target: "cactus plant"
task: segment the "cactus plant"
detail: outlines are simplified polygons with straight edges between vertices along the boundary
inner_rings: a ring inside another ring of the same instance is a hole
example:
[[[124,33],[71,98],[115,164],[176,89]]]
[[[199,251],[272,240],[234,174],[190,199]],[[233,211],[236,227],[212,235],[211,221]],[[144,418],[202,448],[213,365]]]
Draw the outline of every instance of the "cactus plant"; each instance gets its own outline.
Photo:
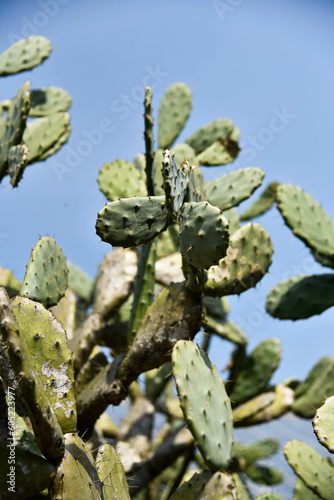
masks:
[[[144,113],[145,154],[136,155],[132,163],[119,159],[103,165],[99,174],[99,187],[109,201],[97,215],[96,230],[102,240],[116,247],[105,254],[95,280],[67,259],[58,245],[51,237],[42,237],[33,249],[22,285],[8,269],[0,268],[0,377],[8,399],[2,398],[1,412],[8,418],[13,386],[16,394],[15,418],[21,428],[16,438],[17,458],[18,498],[143,498],[215,498],[252,499],[247,487],[248,480],[271,486],[283,480],[279,470],[259,462],[277,452],[277,441],[269,440],[246,444],[233,442],[233,428],[255,425],[275,419],[289,411],[309,419],[333,389],[333,360],[329,356],[317,363],[304,382],[284,382],[271,385],[270,379],[280,360],[280,343],[275,339],[266,339],[249,353],[247,335],[229,319],[229,307],[225,296],[247,292],[268,273],[274,251],[268,233],[257,222],[242,223],[269,210],[274,199],[293,232],[309,245],[316,259],[331,267],[333,258],[331,221],[315,203],[310,209],[311,199],[294,187],[272,182],[251,207],[240,215],[236,208],[260,186],[265,172],[253,166],[231,172],[206,183],[199,167],[230,164],[237,156],[239,131],[229,119],[220,117],[195,132],[183,143],[175,144],[191,110],[191,91],[183,82],[172,85],[163,96],[158,121],[159,150],[154,150],[154,118],[151,88],[145,88]],[[0,104],[6,115],[0,127],[0,178],[9,175],[14,186],[18,184],[26,164],[42,160],[55,152],[68,139],[70,98],[65,91],[51,87],[30,91],[26,83],[15,98]],[[332,485],[332,465],[295,441],[284,450],[299,478],[294,495],[327,498]],[[40,37],[31,37],[0,57],[2,75],[37,65],[48,55],[48,44]],[[313,300],[312,312],[331,305],[332,274],[308,278],[308,287],[293,279],[293,285],[308,304]],[[208,356],[212,336],[229,341],[234,347],[226,382]],[[331,398],[317,412],[313,423],[320,441],[332,451]],[[296,317],[306,316],[307,306],[290,303],[294,296],[289,283],[286,303],[280,289],[273,293],[270,312],[279,311],[280,317],[289,316],[288,305]],[[118,428],[105,413],[109,405],[118,405],[127,397],[132,407]],[[0,424],[0,461],[3,471],[7,470],[7,442],[11,436]],[[157,413],[166,421],[154,436]],[[16,54],[29,50],[25,65]],[[0,482],[1,496],[7,498],[6,484]],[[270,491],[258,498],[281,498]],[[200,348],[196,335],[202,330],[205,334]],[[38,58],[34,52],[40,43],[43,48]],[[318,282],[319,292],[314,300],[312,295]],[[314,217],[321,223],[312,227]],[[195,462],[198,472],[191,474]],[[27,482],[21,479],[27,470]],[[35,118],[25,125],[28,116]]]

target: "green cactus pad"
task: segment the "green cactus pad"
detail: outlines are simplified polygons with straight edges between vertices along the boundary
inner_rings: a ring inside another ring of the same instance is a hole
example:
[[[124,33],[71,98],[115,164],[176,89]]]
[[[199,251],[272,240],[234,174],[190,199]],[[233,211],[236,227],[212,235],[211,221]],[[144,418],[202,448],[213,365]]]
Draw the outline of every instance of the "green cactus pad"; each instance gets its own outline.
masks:
[[[116,160],[111,163],[104,164],[100,170],[98,180],[101,190],[108,200],[113,201],[122,198],[130,198],[136,196],[144,196],[146,193],[146,187],[144,177],[144,173],[139,171],[134,165],[123,160]]]
[[[84,308],[85,306],[79,302],[78,302],[75,294],[72,289],[68,288],[67,289],[63,298],[58,302],[56,306],[52,306],[49,310],[61,324],[66,333],[68,341],[72,340],[74,332],[78,325],[78,315],[80,315],[80,307]]]
[[[205,487],[208,482],[212,477],[213,473],[208,470],[205,470],[199,473],[194,473],[188,481],[182,483],[182,484],[170,498],[170,500],[191,500],[203,498],[202,494],[203,495]]]
[[[206,190],[209,202],[214,205],[219,207],[224,210],[237,206],[243,201],[251,196],[251,195],[261,184],[265,174],[259,167],[248,167],[231,172],[230,172],[215,180],[209,181],[206,185]]]
[[[243,221],[249,220],[259,216],[263,214],[269,210],[276,200],[277,193],[277,189],[279,185],[279,183],[275,181],[270,183],[261,194],[257,200],[247,209],[240,215],[240,220]]]
[[[211,470],[216,471],[227,467],[231,457],[233,434],[233,424],[231,406],[225,390],[224,383],[218,373],[217,369],[204,352],[199,349],[193,342],[185,341],[178,341],[174,347],[172,355],[173,372],[180,401],[188,426],[205,461]]]
[[[321,497],[308,488],[302,479],[298,478],[297,479],[294,490],[294,495],[292,500],[321,500]]]
[[[313,425],[314,431],[320,443],[328,449],[332,453],[334,453],[334,396],[326,399],[322,406],[318,409],[314,418],[313,419]]]
[[[197,130],[194,134],[185,141],[188,144],[194,149],[197,155],[206,149],[215,142],[218,141],[222,143],[228,145],[230,138],[234,144],[238,140],[239,132],[230,119],[226,118],[221,118],[207,124],[201,128]]]
[[[229,378],[231,382],[228,386],[232,401],[235,406],[245,402],[261,393],[267,385],[272,375],[279,365],[281,354],[281,346],[278,339],[267,339],[259,344],[255,349],[238,364],[236,371],[232,368]],[[232,385],[232,391],[230,388]]]
[[[254,464],[244,470],[245,473],[252,481],[260,484],[269,485],[273,485],[282,482],[283,478],[283,474],[278,470],[274,468],[255,464]]]
[[[0,267],[0,287],[5,287],[8,294],[10,298],[20,293],[21,284],[19,281],[13,274],[10,270],[2,267]]]
[[[31,163],[43,160],[52,154],[62,146],[69,136],[69,114],[66,112],[58,112],[51,115],[39,118],[37,118],[28,124],[23,135],[23,141],[29,148],[29,163]]]
[[[289,411],[290,411],[294,400],[294,396],[293,391],[291,388],[284,386],[284,384],[277,384],[275,388],[275,392],[273,393],[270,391],[267,395],[273,394],[274,396],[273,400],[265,408],[261,409],[249,417],[244,419],[241,425],[244,426],[249,426],[256,425],[276,419],[280,417]],[[240,406],[245,406],[252,401],[254,403],[256,399],[261,397],[261,395]]]
[[[187,193],[187,189],[188,180],[186,176],[182,171],[176,161],[174,156],[170,154],[169,150],[165,150],[162,163],[163,187],[166,197],[166,205],[170,219],[177,219]]]
[[[255,419],[259,412],[261,412],[267,408],[274,402],[275,398],[275,393],[272,391],[266,392],[259,395],[233,409],[233,413],[234,425],[236,427],[244,426],[248,425],[248,421],[254,417]]]
[[[56,468],[54,465],[43,458],[19,447],[15,445],[15,451],[13,461],[10,461],[10,442],[0,441],[0,466],[1,470],[0,479],[0,491],[2,500],[22,499],[29,498],[43,490],[49,486],[55,474]],[[11,485],[9,481],[13,476],[9,477],[10,471],[14,471],[14,478],[14,491],[9,489]]]
[[[327,370],[327,368],[333,365],[333,358],[329,356],[323,356],[314,366],[310,371],[306,378],[304,382],[302,382],[296,387],[295,392],[295,397],[296,399],[300,397],[306,393],[309,389],[317,380],[321,375],[321,374]]]
[[[124,470],[124,468],[116,451],[110,444],[102,444],[98,450],[96,460],[96,468],[101,484],[101,492],[103,500],[130,500],[129,489]]]
[[[292,406],[292,410],[299,416],[305,418],[313,418],[315,414],[316,409],[320,407],[326,398],[334,395],[334,358],[331,358],[326,367],[324,365],[322,372],[318,374],[317,378],[314,381],[300,397],[296,399]]]
[[[183,128],[191,110],[191,93],[190,88],[185,84],[181,82],[172,85],[167,89],[162,98],[159,110],[159,147],[162,149],[170,148],[174,141],[176,139]]]
[[[230,321],[216,321],[213,319],[208,317],[203,321],[203,326],[206,332],[214,334],[224,339],[239,345],[246,345],[248,341],[247,337],[237,326],[237,325]]]
[[[104,208],[99,212],[96,224],[96,231],[103,241],[107,242],[114,246],[130,247],[148,243],[168,227],[169,219],[164,196],[157,196],[153,197],[142,197],[122,199],[106,204]]]
[[[30,37],[19,41],[15,43],[8,49],[0,55],[0,76],[12,75],[32,68],[42,63],[43,60],[48,57],[52,49],[50,40],[42,36],[30,36]]]
[[[59,423],[52,407],[51,406],[40,377],[35,368],[36,361],[30,353],[27,340],[25,337],[25,331],[19,329],[16,323],[8,297],[2,288],[0,291],[0,298],[2,318],[2,327],[1,332],[3,339],[6,343],[8,350],[8,355],[13,369],[17,378],[24,402],[35,436],[36,443],[43,454],[46,458],[52,461],[59,459],[64,452],[64,437]],[[12,300],[25,302],[30,300],[22,297],[17,297]],[[34,334],[38,334],[38,329]],[[36,303],[33,307],[37,307]]]
[[[268,438],[250,443],[244,444],[234,442],[232,450],[232,455],[243,461],[246,467],[247,467],[253,464],[258,460],[270,457],[277,452],[279,445],[278,440],[271,438]]]
[[[218,265],[211,268],[208,273],[208,279],[205,289],[205,294],[213,296],[221,296],[235,294],[239,294],[256,285],[263,277],[267,273],[272,261],[273,247],[269,236],[265,230],[258,224],[248,223],[235,232],[230,239],[230,245],[227,251],[226,257],[221,260]]]
[[[65,111],[72,105],[72,100],[70,96],[64,89],[57,87],[48,87],[46,88],[37,89],[31,91],[31,105],[29,113],[29,116],[40,117],[46,116],[60,111]]]
[[[207,202],[192,203],[185,203],[180,218],[180,246],[182,254],[188,263],[197,268],[208,269],[213,265],[218,263],[226,254],[229,242],[229,236],[228,229],[229,225],[227,220],[218,208],[211,205]]]
[[[11,102],[2,128],[1,126],[0,145],[0,180],[5,176],[7,172],[8,158],[9,152],[12,146],[15,146],[21,143],[22,138],[26,124],[30,103],[30,83],[26,82],[21,88],[15,98]]]
[[[78,499],[101,500],[101,482],[95,467],[94,459],[88,447],[76,433],[69,433],[65,435],[65,454],[58,466],[56,475],[49,490],[50,497],[56,500],[71,500]]]
[[[234,234],[239,228],[239,223],[240,221],[239,216],[237,211],[238,210],[233,207],[229,209],[224,211],[224,216],[228,219],[229,223],[229,228],[230,236]]]
[[[258,496],[257,495],[256,500],[283,500],[282,497],[277,494],[271,493],[265,493]],[[306,499],[307,498],[303,499],[306,500]]]
[[[43,389],[51,405],[64,433],[76,430],[76,411],[74,389],[74,379],[71,353],[66,335],[61,325],[43,305],[24,297],[17,296],[11,301],[11,306],[20,334],[22,349],[26,357],[30,356],[34,365],[34,369],[37,373],[43,385]]]
[[[10,182],[13,187],[17,187],[19,183],[22,178],[24,170],[28,162],[29,154],[29,150],[27,146],[22,144],[16,146],[12,146],[9,151],[8,158],[8,165],[7,172],[10,177]]]
[[[83,300],[89,304],[92,302],[95,285],[95,281],[81,268],[68,261],[67,262],[67,266],[69,271],[68,276],[68,284],[69,286],[79,298]]]
[[[172,364],[169,362],[156,369],[151,370],[146,373],[146,382],[145,386],[146,392],[146,398],[153,400],[157,400],[163,390],[170,379],[172,372]]]
[[[42,237],[36,244],[31,253],[29,264],[27,266],[25,275],[20,293],[25,296],[35,301],[43,303],[47,308],[57,304],[60,299],[64,296],[68,283],[68,270],[65,257],[62,251],[53,238],[49,237]]]
[[[236,129],[234,129],[234,133],[229,138],[218,141],[213,142],[210,146],[197,155],[196,159],[196,163],[200,165],[207,166],[212,166],[225,165],[230,163],[234,161],[238,154],[240,150],[238,143],[239,135],[239,131]]]
[[[176,160],[177,164],[181,166],[184,161],[189,161],[190,163],[194,163],[195,157],[196,156],[194,151],[192,147],[185,143],[179,143],[181,144],[177,144],[171,149],[171,154],[174,155]]]
[[[313,448],[301,442],[293,440],[284,445],[284,454],[289,464],[293,469],[297,476],[301,478],[307,486],[324,500],[333,500],[334,483],[333,464],[328,462],[325,458],[321,457]]]
[[[315,315],[320,314],[334,304],[334,274],[324,274],[322,275],[309,275],[290,278],[280,283],[273,289],[269,292],[266,302],[266,310],[272,316],[281,319],[288,319],[292,320],[305,319]]]
[[[334,223],[328,215],[318,203],[313,199],[311,195],[307,194],[299,188],[293,185],[287,184],[281,184],[277,190],[277,195],[278,207],[287,225],[292,229],[293,233],[303,241],[308,247],[317,252],[334,260]]]
[[[216,320],[221,321],[225,321],[230,310],[230,306],[227,297],[218,298],[220,297],[212,297],[204,296],[204,304],[207,314]]]

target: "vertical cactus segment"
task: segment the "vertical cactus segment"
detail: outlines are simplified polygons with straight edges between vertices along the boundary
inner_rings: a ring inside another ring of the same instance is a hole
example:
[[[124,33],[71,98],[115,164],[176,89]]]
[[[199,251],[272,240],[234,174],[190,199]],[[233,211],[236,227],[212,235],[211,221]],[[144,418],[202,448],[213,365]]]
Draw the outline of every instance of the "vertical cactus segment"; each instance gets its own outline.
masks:
[[[268,211],[274,203],[276,199],[277,194],[277,190],[279,183],[275,181],[269,184],[254,203],[240,215],[240,220],[244,221],[252,219],[261,215]]]
[[[188,180],[186,176],[179,167],[174,156],[170,154],[168,148],[163,155],[162,167],[163,181],[163,187],[166,197],[166,204],[169,216],[172,219],[176,219],[179,215],[182,206],[187,192],[187,188]]]
[[[214,207],[207,202],[192,203],[185,203],[180,218],[180,246],[182,254],[188,263],[197,268],[209,269],[213,265],[217,264],[220,260],[225,257],[229,242],[228,221],[217,207]]]
[[[53,238],[49,237],[42,237],[36,244],[31,253],[30,260],[27,266],[20,294],[25,296],[35,301],[43,303],[47,307],[55,306],[64,295],[68,284],[68,270],[65,257],[62,251]]]
[[[24,331],[19,330],[14,317],[8,297],[3,288],[0,291],[0,299],[1,331],[2,336],[7,345],[9,358],[13,369],[16,375],[25,405],[34,433],[36,442],[39,448],[45,457],[52,461],[59,459],[64,454],[64,437],[61,428],[54,411],[50,403],[41,379],[35,367],[36,361],[30,353],[28,349]]]
[[[220,260],[219,265],[211,268],[208,273],[208,281],[205,288],[206,295],[217,296],[223,296],[233,294],[239,294],[256,285],[268,271],[272,261],[273,247],[269,236],[265,230],[258,223],[254,224],[248,223],[236,231],[231,237],[226,257]]]
[[[281,346],[278,339],[269,339],[262,342],[255,348],[251,354],[242,359],[234,371],[233,369],[229,377],[232,387],[229,391],[231,395],[232,402],[236,406],[248,400],[261,393],[266,387],[273,373],[277,369],[281,355]]]
[[[7,171],[9,152],[12,146],[15,146],[21,143],[29,110],[30,102],[30,83],[26,82],[21,88],[15,98],[11,102],[9,106],[4,124],[1,128],[0,141],[0,180],[6,175]]]
[[[101,190],[108,200],[113,201],[122,198],[128,198],[136,196],[143,196],[146,194],[146,190],[143,172],[140,171],[132,164],[123,160],[116,160],[114,161],[103,165],[99,172],[98,182]]]
[[[76,430],[76,408],[74,390],[74,378],[71,354],[66,334],[61,325],[43,305],[26,298],[18,296],[11,301],[11,306],[20,334],[21,349],[25,357],[30,357],[36,372],[43,386],[43,391],[47,397],[50,404],[64,433]]]
[[[334,304],[334,274],[323,274],[321,275],[309,275],[290,278],[280,283],[273,289],[269,292],[266,302],[266,310],[272,316],[281,319],[290,319],[292,320],[305,319],[317,314],[320,314]]]
[[[223,380],[219,376],[216,366],[212,364],[207,355],[192,342],[188,341],[179,341],[174,347],[172,355],[173,373],[182,409],[189,428],[204,459],[209,468],[214,471],[226,468],[231,458],[233,438],[233,421],[230,401],[226,393]]]
[[[22,178],[24,170],[28,162],[29,154],[29,150],[27,146],[22,144],[16,146],[12,146],[9,151],[8,158],[8,167],[7,171],[10,177],[10,182],[13,187],[17,187],[19,183]]]
[[[96,224],[96,231],[103,241],[107,242],[114,246],[121,246],[125,248],[148,243],[167,228],[170,222],[164,196],[156,196],[154,197],[142,197],[122,199],[106,204],[104,208],[99,212]]]
[[[327,448],[330,452],[334,453],[334,396],[326,399],[322,406],[318,409],[314,418],[313,419],[313,425],[314,431],[320,443]]]
[[[332,500],[333,497],[334,485],[333,463],[329,463],[326,459],[322,457],[311,447],[301,442],[294,440],[292,440],[285,445],[284,452],[286,459],[295,472],[313,492],[319,495],[324,500]]]
[[[37,89],[31,91],[31,105],[29,113],[29,116],[40,117],[45,116],[61,111],[65,111],[72,105],[72,100],[70,96],[64,89],[57,87],[48,87],[46,88]]]
[[[0,55],[0,76],[4,76],[18,73],[32,68],[42,63],[43,60],[48,57],[52,49],[50,41],[42,36],[31,36],[31,37],[21,40],[15,43],[8,49]]]
[[[113,447],[108,444],[104,444],[99,447],[96,459],[96,468],[101,484],[101,492],[103,500],[130,500],[129,489],[125,474],[124,468],[118,455]]]
[[[69,114],[66,112],[59,112],[43,117],[37,118],[28,124],[23,135],[23,141],[29,148],[29,164],[35,162],[43,160],[52,154],[53,154],[66,142],[69,136]]]
[[[188,86],[180,82],[172,85],[168,88],[162,98],[159,110],[159,147],[163,149],[170,148],[174,141],[176,139],[183,128],[191,110],[191,92]]]
[[[154,142],[153,127],[152,104],[152,92],[150,87],[146,87],[145,91],[144,108],[144,120],[145,128],[144,132],[145,146],[145,162],[146,184],[146,193],[150,196],[156,196],[155,179],[155,169],[156,167],[154,163]]]
[[[228,146],[230,138],[233,144],[238,140],[239,132],[230,119],[226,118],[221,118],[207,124],[199,129],[190,137],[185,142],[188,144],[195,150],[196,155],[198,155],[214,143],[218,141]]]
[[[248,167],[246,168],[227,173],[218,179],[210,181],[206,184],[206,190],[209,202],[213,205],[217,206],[224,210],[237,206],[243,201],[251,196],[251,195],[261,184],[265,174],[260,168],[254,167]]]
[[[50,497],[55,500],[68,500],[79,499],[101,500],[101,482],[96,469],[93,457],[87,446],[76,433],[69,433],[65,435],[65,454],[57,468],[56,475],[49,490]]]
[[[155,274],[156,246],[156,240],[142,246],[138,250],[138,268],[135,280],[134,292],[134,296],[129,326],[129,344],[132,344],[147,309],[152,303],[154,294]]]

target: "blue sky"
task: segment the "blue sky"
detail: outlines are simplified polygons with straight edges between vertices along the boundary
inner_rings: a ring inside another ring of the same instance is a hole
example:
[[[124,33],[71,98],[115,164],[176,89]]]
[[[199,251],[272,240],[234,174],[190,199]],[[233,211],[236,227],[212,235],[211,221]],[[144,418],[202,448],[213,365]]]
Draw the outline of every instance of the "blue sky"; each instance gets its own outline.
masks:
[[[65,88],[73,97],[71,112],[72,133],[68,145],[47,161],[33,165],[26,171],[18,189],[13,190],[5,179],[0,186],[0,265],[9,268],[22,280],[31,250],[40,235],[52,235],[71,261],[81,266],[93,277],[100,261],[110,248],[95,235],[96,213],[103,207],[105,199],[96,182],[98,171],[104,163],[120,158],[131,161],[137,152],[144,151],[142,95],[146,83],[153,85],[155,111],[167,86],[181,80],[191,87],[193,94],[193,110],[180,139],[184,139],[201,126],[217,117],[228,116],[240,128],[242,153],[231,166],[205,169],[206,179],[212,179],[234,169],[250,166],[260,166],[266,173],[264,185],[274,180],[298,185],[320,202],[334,220],[333,187],[334,65],[334,3],[329,1],[301,0],[276,2],[272,0],[173,1],[103,1],[53,0],[13,1],[0,3],[0,53],[19,38],[33,34],[46,36],[52,41],[53,51],[50,58],[32,71],[1,79],[0,100],[12,97],[25,80],[30,80],[33,88],[55,85]],[[231,318],[247,330],[252,348],[265,337],[279,337],[283,346],[282,364],[275,376],[276,382],[291,375],[303,377],[320,356],[334,353],[333,332],[334,308],[306,321],[294,322],[273,320],[264,311],[265,296],[273,286],[288,276],[329,272],[314,262],[305,246],[286,228],[279,213],[274,209],[259,220],[272,237],[275,253],[270,273],[255,289],[231,300]],[[220,368],[224,367],[230,347],[220,343],[225,348],[215,349],[215,343],[209,355]],[[65,174],[59,175],[59,165],[67,167]],[[112,126],[107,130],[102,129],[106,119]]]

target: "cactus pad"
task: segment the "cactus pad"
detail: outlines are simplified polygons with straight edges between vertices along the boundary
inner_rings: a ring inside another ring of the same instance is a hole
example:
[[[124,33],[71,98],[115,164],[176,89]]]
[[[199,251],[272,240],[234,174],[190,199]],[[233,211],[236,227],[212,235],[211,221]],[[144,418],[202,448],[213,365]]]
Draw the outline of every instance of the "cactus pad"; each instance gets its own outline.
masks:
[[[165,203],[165,196],[156,196],[154,197],[142,197],[122,199],[106,204],[104,208],[99,212],[96,224],[96,231],[103,241],[107,242],[114,246],[130,247],[144,244],[149,242],[167,228],[169,223],[168,212]]]
[[[198,348],[193,342],[185,341],[179,341],[174,347],[172,355],[173,372],[180,401],[188,426],[205,461],[211,470],[219,470],[227,466],[231,457],[233,424],[231,406],[225,390],[224,383],[220,377],[216,367],[211,362],[205,353]]]
[[[313,425],[314,431],[320,443],[328,449],[332,454],[334,451],[334,396],[326,399],[322,406],[318,409],[314,418],[313,419]]]
[[[275,181],[270,183],[261,194],[257,200],[246,210],[240,215],[240,220],[244,221],[247,220],[252,219],[261,215],[268,211],[276,200],[277,190],[279,183]]]
[[[74,389],[74,379],[71,353],[65,332],[58,321],[54,317],[43,305],[26,298],[18,296],[11,301],[11,307],[20,333],[21,347],[22,351],[26,357],[30,357],[36,372],[43,385],[43,389],[52,407],[63,432],[68,432],[76,429],[76,411]]]
[[[321,457],[313,448],[301,442],[293,440],[284,445],[284,454],[289,464],[293,469],[297,476],[301,478],[307,486],[324,500],[333,500],[334,483],[333,464],[328,462],[325,458]]]
[[[334,304],[334,274],[324,274],[322,275],[309,275],[290,278],[280,283],[268,294],[266,302],[266,310],[272,316],[281,319],[290,319],[292,320],[305,319],[317,314],[320,314]]]
[[[29,113],[29,116],[40,117],[45,116],[61,111],[65,111],[72,105],[72,100],[70,96],[64,89],[57,87],[48,87],[46,88],[37,89],[31,91],[31,105]]]
[[[162,98],[159,110],[159,147],[163,149],[168,148],[171,146],[183,128],[191,110],[191,92],[188,86],[181,82],[172,85],[168,88]]]
[[[49,237],[42,237],[36,244],[31,253],[30,261],[27,267],[21,290],[21,294],[35,301],[43,303],[47,308],[57,304],[60,299],[64,296],[68,283],[68,269],[66,263],[66,259],[62,251],[53,238]]]
[[[219,141],[224,144],[228,144],[229,139],[232,138],[232,143],[239,139],[238,138],[239,132],[230,119],[226,118],[221,118],[207,124],[201,128],[197,130],[194,134],[185,141],[188,144],[194,149],[197,155],[206,149],[215,142]]]
[[[29,154],[29,150],[27,146],[22,144],[16,146],[12,146],[9,151],[8,158],[8,166],[7,171],[10,177],[10,182],[13,187],[17,187],[19,183],[22,178],[24,170],[28,162]]]
[[[181,144],[177,144],[172,148],[171,152],[175,157],[176,161],[180,166],[185,160],[191,162],[189,163],[194,163],[195,159],[195,153],[193,149],[188,144],[184,143],[179,143]]]
[[[334,261],[334,223],[321,206],[310,196],[294,185],[286,184],[281,184],[277,190],[277,195],[278,207],[287,225],[292,229],[293,233],[303,241],[308,247],[322,255],[327,256]]]
[[[12,146],[18,145],[21,142],[26,124],[30,103],[30,83],[26,82],[21,88],[15,98],[11,102],[6,117],[0,138],[0,180],[5,176],[7,172],[8,158],[9,152]]]
[[[243,201],[251,196],[251,195],[261,184],[265,174],[260,168],[254,167],[249,167],[237,170],[233,172],[230,172],[215,180],[209,181],[206,185],[206,190],[209,202],[214,205],[219,207],[224,210],[237,206]]]
[[[0,76],[12,75],[32,68],[42,63],[43,60],[48,57],[52,49],[50,41],[42,36],[30,36],[30,37],[19,41],[15,43],[8,49],[0,55]]]
[[[100,477],[102,498],[105,500],[130,500],[129,490],[123,466],[120,459],[115,450],[110,444],[104,444],[99,447],[96,459],[96,467],[99,478]]]
[[[218,263],[221,258],[225,257],[229,242],[229,235],[228,231],[229,225],[227,220],[218,208],[211,205],[207,202],[192,203],[185,203],[180,218],[180,247],[183,255],[187,262],[197,268],[208,269],[213,265]]]
[[[273,252],[272,244],[269,236],[265,230],[258,223],[254,224],[248,223],[235,232],[230,239],[230,246],[228,247],[226,257],[221,260],[218,265],[211,268],[208,273],[208,281],[205,288],[207,294],[213,296],[221,296],[233,294],[239,294],[256,285],[268,271],[272,261],[271,257]]]
[[[232,386],[231,396],[232,401],[235,406],[245,402],[261,393],[268,383],[272,375],[277,368],[279,364],[281,353],[281,346],[278,339],[267,339],[259,344],[254,350],[239,363],[236,369],[232,371],[229,377]]]
[[[136,196],[144,196],[146,193],[146,187],[143,172],[140,171],[132,164],[123,160],[116,160],[114,161],[103,165],[99,172],[98,182],[101,190],[108,200],[113,201],[122,198],[128,198]]]
[[[233,135],[232,133],[229,138],[218,141],[213,142],[210,146],[197,155],[196,159],[196,163],[200,165],[206,166],[210,166],[225,165],[230,163],[234,161],[238,154],[240,150],[238,143],[239,135],[238,129],[234,129]]]
[[[23,135],[23,141],[29,148],[29,163],[40,161],[45,159],[59,149],[69,137],[69,114],[66,112],[59,112],[48,116],[37,118],[28,124]]]

